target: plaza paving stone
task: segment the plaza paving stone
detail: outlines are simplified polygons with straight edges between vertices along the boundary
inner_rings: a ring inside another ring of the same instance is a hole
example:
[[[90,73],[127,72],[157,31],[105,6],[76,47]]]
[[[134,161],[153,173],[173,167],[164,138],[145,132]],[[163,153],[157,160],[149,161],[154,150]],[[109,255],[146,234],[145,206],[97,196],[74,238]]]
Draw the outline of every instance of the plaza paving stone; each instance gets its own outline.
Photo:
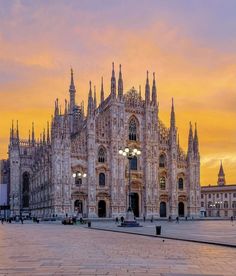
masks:
[[[66,226],[59,224],[5,224],[0,226],[0,275],[110,275],[153,275],[157,276],[204,275],[236,275],[236,250],[232,248],[178,241],[157,239],[152,237],[133,235],[126,235],[128,234],[93,230],[87,228],[74,226]]]
[[[227,220],[208,220],[204,221],[198,220],[192,221],[182,221],[178,224],[175,222],[159,221],[155,221],[152,223],[149,221],[144,222],[140,220],[141,227],[137,227],[133,228],[129,227],[118,227],[114,222],[96,221],[92,222],[92,227],[95,228],[109,230],[149,235],[156,235],[156,231],[155,226],[161,226],[161,235],[166,238],[182,239],[187,240],[199,241],[219,244],[223,244],[236,247],[236,222],[234,221],[233,223]]]

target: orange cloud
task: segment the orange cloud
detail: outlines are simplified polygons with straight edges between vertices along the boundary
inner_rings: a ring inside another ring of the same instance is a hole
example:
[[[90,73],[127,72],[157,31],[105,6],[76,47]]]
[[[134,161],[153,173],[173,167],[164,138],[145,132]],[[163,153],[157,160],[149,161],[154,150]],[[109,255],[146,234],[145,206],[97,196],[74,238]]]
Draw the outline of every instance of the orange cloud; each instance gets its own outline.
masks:
[[[6,76],[0,86],[0,118],[1,137],[0,152],[2,157],[6,157],[9,132],[12,119],[19,119],[21,135],[27,138],[31,122],[35,121],[38,134],[45,126],[53,111],[54,99],[58,97],[63,104],[64,98],[68,97],[69,73],[70,66],[74,67],[77,92],[77,102],[84,100],[86,107],[89,79],[94,83],[99,91],[101,75],[104,75],[105,87],[105,95],[109,94],[110,84],[111,62],[115,61],[117,69],[118,62],[123,64],[124,87],[127,91],[133,86],[137,87],[141,83],[143,96],[146,74],[146,70],[156,71],[160,112],[160,117],[168,127],[169,121],[171,97],[174,97],[178,131],[179,130],[181,143],[186,150],[189,120],[198,124],[201,154],[201,184],[216,183],[219,164],[219,160],[223,160],[227,183],[235,183],[236,179],[235,169],[236,161],[236,85],[235,81],[236,69],[236,54],[221,52],[213,47],[207,47],[189,37],[177,26],[173,27],[166,22],[153,20],[146,28],[140,28],[136,32],[117,26],[99,25],[86,23],[86,28],[80,23],[72,28],[68,34],[65,29],[65,23],[59,23],[59,27],[65,31],[65,37],[59,38],[58,27],[54,27],[55,44],[50,37],[50,33],[46,29],[44,37],[41,33],[37,42],[29,35],[26,45],[20,44],[16,46],[0,36],[1,47],[0,56],[0,73]]]

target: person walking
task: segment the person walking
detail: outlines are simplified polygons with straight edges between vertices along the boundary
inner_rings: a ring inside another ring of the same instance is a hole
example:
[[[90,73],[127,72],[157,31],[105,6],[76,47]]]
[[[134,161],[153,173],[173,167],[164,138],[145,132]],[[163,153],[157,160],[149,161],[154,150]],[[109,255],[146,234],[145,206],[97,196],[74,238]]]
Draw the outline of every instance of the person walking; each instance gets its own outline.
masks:
[[[4,224],[4,218],[2,216],[1,221],[1,223]]]
[[[20,219],[22,225],[23,223],[23,217],[21,215]]]
[[[176,219],[176,223],[179,223],[179,217],[177,215]]]

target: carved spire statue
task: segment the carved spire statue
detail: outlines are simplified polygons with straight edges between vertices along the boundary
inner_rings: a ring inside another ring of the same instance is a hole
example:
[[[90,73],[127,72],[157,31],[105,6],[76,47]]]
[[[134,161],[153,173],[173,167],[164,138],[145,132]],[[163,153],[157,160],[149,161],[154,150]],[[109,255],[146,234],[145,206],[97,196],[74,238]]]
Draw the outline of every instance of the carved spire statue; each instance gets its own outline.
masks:
[[[175,129],[175,116],[174,105],[174,101],[172,97],[172,104],[171,111],[170,126],[171,129]]]
[[[98,108],[97,107],[97,103],[96,94],[96,86],[94,86],[94,109]]]
[[[91,80],[89,83],[90,88],[89,89],[88,104],[87,113],[88,117],[93,115],[93,99],[92,95]]]
[[[104,100],[104,93],[103,80],[103,76],[101,79],[101,95],[100,93],[101,104]]]
[[[150,102],[150,89],[149,82],[148,73],[149,73],[147,70],[147,76],[145,90],[145,98],[146,104],[149,104]]]
[[[73,73],[73,69],[71,67],[71,79],[69,91],[70,95],[70,112],[71,114],[73,110],[75,105],[75,97],[76,91],[74,83]]]
[[[155,71],[153,74],[153,78],[152,93],[152,104],[155,105],[157,104],[157,93],[156,88],[155,75]]]
[[[121,68],[121,63],[120,65],[119,75],[118,84],[118,95],[119,99],[122,99],[123,95],[123,82]]]
[[[116,81],[115,74],[114,65],[114,61],[112,64],[112,70],[111,85],[111,94],[112,98],[116,98]]]

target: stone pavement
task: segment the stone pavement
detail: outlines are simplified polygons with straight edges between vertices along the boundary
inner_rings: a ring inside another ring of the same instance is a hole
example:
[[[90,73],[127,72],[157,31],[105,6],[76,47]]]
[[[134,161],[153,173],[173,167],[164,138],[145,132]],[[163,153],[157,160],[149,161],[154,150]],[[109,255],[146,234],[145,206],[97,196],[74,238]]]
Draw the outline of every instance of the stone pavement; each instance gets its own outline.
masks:
[[[200,241],[219,244],[223,244],[232,246],[236,247],[236,220],[233,223],[227,220],[222,221],[199,221],[195,220],[193,221],[182,221],[178,224],[175,222],[159,221],[155,221],[152,223],[149,221],[144,222],[140,221],[140,224],[144,227],[127,228],[119,227],[113,222],[98,221],[92,222],[92,227],[94,228],[110,230],[116,231],[129,232],[140,234],[151,235],[156,235],[156,231],[155,226],[159,224],[162,228],[162,236],[166,238],[183,239],[185,240]]]
[[[210,275],[236,275],[236,250],[232,248],[178,241],[158,239],[151,237],[93,230],[87,228],[74,226],[55,224],[5,224],[0,226],[0,275],[70,275],[153,275],[157,276]]]

